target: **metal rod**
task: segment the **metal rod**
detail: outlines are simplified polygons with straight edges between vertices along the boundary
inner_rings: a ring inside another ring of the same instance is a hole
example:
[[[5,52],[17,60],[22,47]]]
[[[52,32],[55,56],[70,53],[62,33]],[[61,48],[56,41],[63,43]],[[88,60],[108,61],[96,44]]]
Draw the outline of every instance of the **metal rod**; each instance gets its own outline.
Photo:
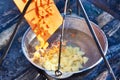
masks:
[[[23,19],[26,12],[29,6],[32,1],[33,0],[29,0],[25,6],[22,12],[18,21],[12,34],[13,35],[11,35],[5,50],[0,58],[0,63],[1,65],[6,56],[9,51],[10,48],[17,33],[20,27],[19,28],[19,24],[22,22],[22,18]]]
[[[89,19],[85,10],[82,4],[81,0],[79,0],[79,2],[81,9],[83,13],[83,15],[85,18],[87,24],[92,35],[98,48],[101,55],[105,63],[108,68],[109,72],[112,76],[114,80],[116,80],[116,78],[110,65],[104,54],[104,52],[101,46],[101,44],[100,44],[98,39],[94,31],[94,29],[93,29]]]
[[[78,0],[76,1],[77,9],[77,13],[80,17],[80,12],[79,1]]]
[[[60,42],[59,54],[58,61],[58,68],[55,72],[56,76],[59,76],[63,74],[60,72],[60,68],[61,58],[62,46],[63,42],[64,30],[65,20],[67,9],[68,0],[66,0],[65,5],[63,16],[62,29],[61,31]]]

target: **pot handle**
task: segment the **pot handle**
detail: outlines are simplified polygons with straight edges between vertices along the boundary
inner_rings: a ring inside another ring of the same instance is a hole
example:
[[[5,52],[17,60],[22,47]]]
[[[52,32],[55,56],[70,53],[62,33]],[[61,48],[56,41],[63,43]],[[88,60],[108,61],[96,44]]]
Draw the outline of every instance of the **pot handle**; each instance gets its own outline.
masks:
[[[62,75],[58,76],[57,77],[54,71],[45,71],[49,76],[57,79],[62,79],[67,78],[73,75],[75,73],[72,72],[62,73]]]

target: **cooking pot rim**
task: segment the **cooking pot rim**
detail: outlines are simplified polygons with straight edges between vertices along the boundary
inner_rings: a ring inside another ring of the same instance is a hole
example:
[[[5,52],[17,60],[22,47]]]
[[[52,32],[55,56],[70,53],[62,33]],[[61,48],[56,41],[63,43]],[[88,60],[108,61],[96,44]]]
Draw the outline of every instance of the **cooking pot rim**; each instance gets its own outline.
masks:
[[[28,60],[30,62],[36,67],[43,70],[47,73],[48,73],[48,75],[50,74],[49,71],[39,66],[32,61],[31,60],[28,56],[28,53],[27,55],[24,45],[24,43],[27,33],[32,29],[30,28],[29,27],[23,36],[22,41],[22,46],[21,44],[23,52],[25,56]],[[67,74],[71,74],[70,75],[65,77],[65,76],[61,78],[66,78],[71,76],[72,75],[76,73],[80,73],[84,72],[93,68],[97,65],[102,61],[102,56],[96,63],[89,67],[81,69],[81,70],[73,72],[67,72],[66,76]],[[98,26],[99,25],[97,25],[91,21],[91,23],[97,27],[100,31],[104,38],[105,42],[104,56],[105,55],[106,55],[108,47],[108,42],[107,38],[105,34]],[[69,15],[67,17],[66,15],[66,19],[68,17],[69,18],[73,18],[80,19],[84,20],[84,18],[80,17],[75,16],[77,15],[71,15],[73,16]],[[60,77],[52,76],[50,75],[52,77],[58,78]],[[52,72],[51,70],[52,74],[54,71]]]

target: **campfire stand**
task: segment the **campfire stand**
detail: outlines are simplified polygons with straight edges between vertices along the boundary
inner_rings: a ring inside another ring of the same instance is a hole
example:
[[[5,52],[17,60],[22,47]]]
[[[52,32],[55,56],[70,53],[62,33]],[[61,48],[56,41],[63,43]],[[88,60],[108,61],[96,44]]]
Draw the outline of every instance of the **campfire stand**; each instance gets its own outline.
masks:
[[[115,80],[116,80],[116,78],[112,69],[109,63],[104,54],[104,52],[98,39],[93,29],[89,19],[85,10],[81,1],[82,0],[77,0],[77,3],[78,15],[80,15],[80,8],[87,24],[90,31],[96,44],[101,56],[102,56],[103,59],[109,71],[109,72],[113,78]],[[61,34],[60,43],[59,57],[58,62],[58,69],[55,73],[57,74],[55,75],[61,75],[63,74],[59,71],[60,67],[60,64],[61,52],[62,47],[61,49],[62,45],[62,44],[64,33],[63,35],[64,31],[64,22],[66,21],[63,20],[63,22]],[[64,19],[65,19],[67,6],[68,2],[68,0],[66,0],[65,5],[63,16],[63,18]],[[59,74],[56,73],[61,73]]]
[[[104,53],[98,40],[93,29],[92,28],[91,23],[90,25],[90,21],[83,6],[81,0],[77,0],[77,4],[78,12],[78,14],[80,10],[79,10],[80,8],[82,12],[88,26],[91,33],[93,37],[100,52],[101,56],[102,56],[105,63],[108,68],[109,71],[114,80],[116,80],[115,76],[109,63],[107,59],[105,58]],[[9,50],[14,39],[14,37],[18,29],[18,25],[19,25],[24,15],[27,9],[28,8],[24,8],[23,13],[21,16],[20,21],[19,19],[20,22],[17,23],[19,24],[17,24],[15,29],[11,37],[10,38],[9,42],[8,43],[7,48],[4,53],[2,57],[0,58],[0,62],[2,62]],[[65,19],[66,14],[65,11],[67,10],[64,10],[64,15],[63,15]],[[27,6],[29,6],[31,0],[27,1],[29,2]],[[59,62],[58,68],[59,66],[60,68],[60,61]],[[63,31],[60,33],[63,35]],[[59,60],[60,60],[60,56],[62,55],[59,55]],[[64,30],[64,24],[63,26],[63,30]],[[66,0],[66,3],[67,3],[68,0]],[[68,4],[64,5],[66,6]],[[67,9],[66,7],[65,9]],[[61,39],[60,41],[62,41]],[[59,72],[59,68],[58,69]]]

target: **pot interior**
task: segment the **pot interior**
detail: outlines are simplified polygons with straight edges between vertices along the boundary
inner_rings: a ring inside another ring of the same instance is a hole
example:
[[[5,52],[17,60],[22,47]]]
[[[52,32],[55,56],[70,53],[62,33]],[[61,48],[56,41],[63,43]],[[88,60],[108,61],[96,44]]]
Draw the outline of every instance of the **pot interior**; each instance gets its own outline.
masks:
[[[101,60],[101,56],[95,43],[90,32],[84,19],[82,18],[67,16],[66,18],[64,34],[64,40],[67,40],[68,41],[67,45],[77,46],[78,47],[84,52],[85,52],[85,56],[89,58],[89,59],[86,64],[83,65],[83,68],[76,72],[72,72],[75,73],[79,73],[84,71],[88,69],[90,69],[96,66]],[[34,65],[43,70],[46,70],[40,66],[39,66],[32,61],[31,60],[32,56],[33,58],[33,54],[35,51],[35,47],[39,42],[37,40],[35,35],[31,29],[29,28],[26,32],[24,36],[23,37],[22,44],[22,48],[25,55],[30,62]],[[99,29],[97,25],[91,22],[93,28],[103,49],[104,53],[105,54],[106,54],[108,45],[107,42],[106,36],[105,35],[101,29]],[[49,41],[48,39],[49,44],[53,42],[60,36],[61,28],[61,26],[49,39]],[[54,77],[55,77],[55,75],[47,74]],[[67,77],[65,76],[61,77],[63,78]],[[75,34],[74,35],[74,36],[71,35]]]

